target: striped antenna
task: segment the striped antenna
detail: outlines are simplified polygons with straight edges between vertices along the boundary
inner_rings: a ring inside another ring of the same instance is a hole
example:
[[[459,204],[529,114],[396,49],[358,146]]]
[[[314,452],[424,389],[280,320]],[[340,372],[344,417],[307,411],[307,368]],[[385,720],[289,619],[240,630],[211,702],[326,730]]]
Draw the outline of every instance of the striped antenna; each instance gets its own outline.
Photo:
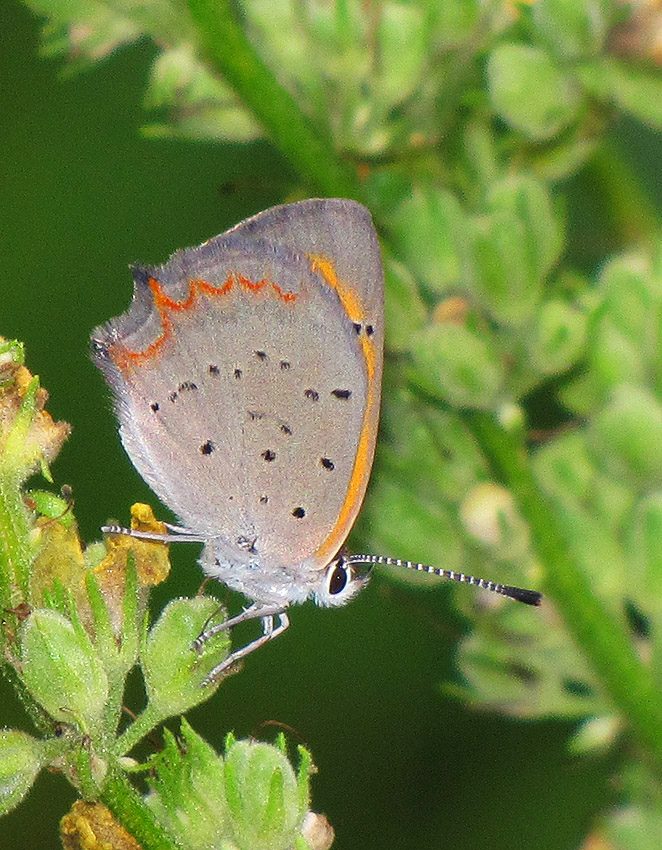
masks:
[[[505,585],[469,575],[424,564],[405,560],[375,555],[362,554],[345,556],[344,563],[349,564],[362,564],[402,567],[431,574],[457,582],[473,585],[481,588],[530,605],[539,606],[542,600],[542,594],[536,591]]]

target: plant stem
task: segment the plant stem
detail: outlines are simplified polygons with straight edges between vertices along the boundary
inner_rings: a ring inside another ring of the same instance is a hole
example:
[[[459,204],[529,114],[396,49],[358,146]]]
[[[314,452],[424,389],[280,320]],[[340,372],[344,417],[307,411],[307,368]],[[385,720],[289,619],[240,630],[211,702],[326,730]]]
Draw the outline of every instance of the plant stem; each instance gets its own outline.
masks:
[[[155,818],[151,810],[144,802],[119,768],[114,764],[109,769],[109,776],[101,800],[113,813],[117,819],[134,838],[140,843],[144,850],[180,850],[179,845],[166,834]]]
[[[306,181],[324,195],[338,195],[360,200],[361,188],[357,178],[339,158],[327,133],[323,134],[304,115],[294,99],[280,84],[249,41],[238,19],[235,5],[229,0],[188,0],[188,5],[199,32],[201,42],[206,49],[211,66],[237,91],[242,102],[251,110],[275,144],[292,163]]]
[[[1,603],[4,610],[11,610],[20,603],[29,601],[29,571],[32,560],[32,553],[29,546],[30,530],[28,515],[20,488],[20,480],[13,472],[0,462],[0,581]]]
[[[593,594],[586,577],[568,553],[567,546],[552,508],[534,477],[524,446],[511,435],[501,429],[491,415],[477,411],[465,412],[463,417],[498,477],[511,489],[530,528],[534,547],[545,569],[544,588],[555,603],[569,631],[600,678],[605,689],[655,763],[658,773],[662,773],[662,696],[656,688],[652,675],[642,663],[621,623],[610,615]]]
[[[125,755],[160,722],[164,719],[163,716],[151,710],[151,703],[148,703],[146,708],[122,734],[115,742],[113,746],[113,752],[118,757]]]

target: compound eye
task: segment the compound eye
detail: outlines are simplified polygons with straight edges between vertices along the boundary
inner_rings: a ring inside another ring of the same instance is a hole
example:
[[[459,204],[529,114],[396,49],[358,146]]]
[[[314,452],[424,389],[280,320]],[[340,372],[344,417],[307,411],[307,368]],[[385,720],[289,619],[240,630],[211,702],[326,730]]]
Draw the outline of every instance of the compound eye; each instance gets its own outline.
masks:
[[[337,565],[329,578],[328,591],[330,595],[336,595],[342,592],[345,588],[347,584],[349,576],[347,567]]]

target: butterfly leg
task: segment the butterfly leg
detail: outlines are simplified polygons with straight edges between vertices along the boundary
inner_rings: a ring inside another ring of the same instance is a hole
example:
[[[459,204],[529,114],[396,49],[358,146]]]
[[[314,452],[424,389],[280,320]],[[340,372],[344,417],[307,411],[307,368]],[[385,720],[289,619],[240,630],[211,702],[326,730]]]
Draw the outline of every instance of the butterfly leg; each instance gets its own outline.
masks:
[[[265,618],[281,614],[283,610],[282,606],[271,606],[257,603],[246,608],[238,615],[213,626],[208,628],[205,626],[203,630],[193,643],[192,648],[199,652],[207,641],[219,633],[234,628],[235,626],[252,619],[260,618],[264,621]],[[218,613],[218,609],[207,621],[207,623]]]
[[[240,649],[233,652],[225,658],[223,662],[215,667],[204,680],[203,685],[207,685],[214,682],[235,663],[284,632],[289,626],[289,619],[285,611],[277,609],[272,611],[265,606],[252,606],[242,614],[248,614],[253,610],[252,617],[240,615],[220,625],[232,627],[228,624],[235,624],[256,616],[262,616],[263,635]],[[212,629],[202,634],[196,641],[203,637],[220,631],[220,627],[213,627],[216,631]],[[274,617],[278,617],[278,625],[274,626]]]

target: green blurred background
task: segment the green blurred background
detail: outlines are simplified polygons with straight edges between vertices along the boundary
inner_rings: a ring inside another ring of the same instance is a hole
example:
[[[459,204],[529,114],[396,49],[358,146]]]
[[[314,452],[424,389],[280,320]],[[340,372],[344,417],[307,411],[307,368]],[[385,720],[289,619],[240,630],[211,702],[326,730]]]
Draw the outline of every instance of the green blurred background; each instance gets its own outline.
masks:
[[[145,118],[141,102],[155,46],[146,41],[122,50],[79,76],[67,75],[63,60],[38,58],[39,21],[20,4],[0,3],[0,181],[2,202],[0,334],[26,342],[27,364],[50,392],[49,412],[73,425],[73,435],[53,468],[56,485],[71,484],[83,540],[97,540],[99,525],[111,516],[126,522],[133,501],[157,502],[122,452],[105,386],[86,355],[90,328],[127,308],[131,295],[130,261],[161,262],[176,248],[197,244],[254,212],[285,200],[294,180],[288,166],[266,142],[228,145],[145,140],[138,131]],[[456,678],[452,655],[463,625],[449,609],[447,588],[417,589],[396,585],[377,575],[367,591],[344,610],[322,611],[309,604],[293,612],[290,632],[249,659],[242,674],[231,677],[211,700],[188,715],[194,727],[218,749],[228,729],[240,736],[274,737],[266,722],[285,723],[311,749],[320,773],[313,780],[313,809],[326,813],[336,832],[336,848],[530,848],[534,850],[579,847],[594,817],[614,796],[607,758],[573,759],[565,747],[573,726],[560,722],[520,722],[471,711],[442,695],[440,683]],[[58,848],[57,822],[75,796],[63,778],[42,774],[26,802],[0,822],[0,847]],[[598,234],[590,184],[577,179],[570,188],[570,249],[579,265],[588,270],[611,246],[603,227]],[[194,546],[173,550],[174,573],[155,595],[155,607],[174,596],[195,593],[201,580]],[[643,177],[659,195],[658,138],[625,125],[619,131]],[[11,691],[2,684],[0,725],[27,727]],[[141,705],[138,688],[126,700],[133,709]]]

